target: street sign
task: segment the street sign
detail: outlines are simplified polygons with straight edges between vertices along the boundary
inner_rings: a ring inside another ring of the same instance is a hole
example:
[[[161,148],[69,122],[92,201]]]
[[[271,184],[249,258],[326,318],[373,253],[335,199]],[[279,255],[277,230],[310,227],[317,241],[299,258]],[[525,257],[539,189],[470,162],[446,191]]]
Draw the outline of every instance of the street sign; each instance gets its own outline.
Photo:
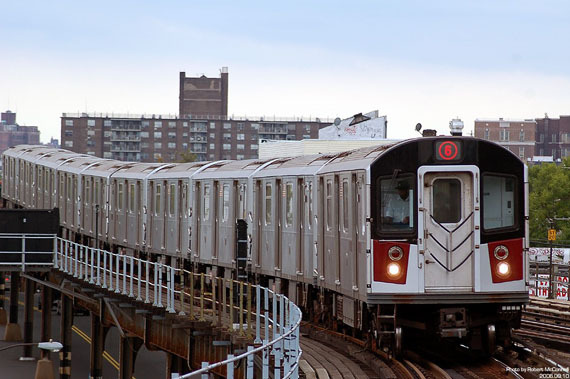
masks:
[[[549,229],[548,232],[548,240],[551,241],[555,241],[556,239],[556,230],[554,229]]]

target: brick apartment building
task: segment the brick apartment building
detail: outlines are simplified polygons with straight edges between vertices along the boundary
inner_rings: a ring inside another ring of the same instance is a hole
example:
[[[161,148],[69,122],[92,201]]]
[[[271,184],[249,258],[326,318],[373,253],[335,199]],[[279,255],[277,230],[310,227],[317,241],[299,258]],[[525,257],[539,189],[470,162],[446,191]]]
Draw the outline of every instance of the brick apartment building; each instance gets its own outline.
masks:
[[[180,160],[182,153],[189,152],[196,154],[198,160],[241,159],[258,158],[258,139],[297,140],[312,138],[318,138],[318,131],[320,127],[330,124],[314,120],[309,121],[265,120],[260,118],[255,120],[245,119],[209,118],[178,118],[174,116],[145,115],[124,117],[100,114],[74,114],[64,113],[62,117],[61,144],[62,148],[99,157],[130,161],[153,162],[160,161],[171,162]]]
[[[183,153],[194,153],[199,161],[226,159],[246,159],[258,157],[258,139],[288,140],[317,139],[319,129],[332,123],[319,120],[293,119],[258,118],[247,117],[239,118],[227,116],[228,78],[227,68],[222,68],[220,78],[208,78],[204,76],[197,78],[187,78],[184,72],[180,73],[179,111],[182,116],[172,115],[119,115],[99,113],[90,114],[86,113],[75,114],[63,113],[61,120],[61,148],[101,157],[129,161],[154,162],[158,161],[171,162],[180,160]]]
[[[203,75],[197,78],[190,77],[186,77],[185,72],[180,72],[179,109],[179,114],[181,118],[191,118],[197,116],[227,116],[228,108],[228,71],[227,67],[222,67],[221,71],[220,78],[208,78]]]
[[[16,113],[12,112],[10,110],[1,113],[0,126],[0,155],[7,149],[12,146],[15,146],[21,144],[30,144],[35,145],[40,144],[40,133],[37,126],[24,126],[16,124]]]
[[[479,119],[475,120],[475,137],[491,140],[496,142],[506,147],[525,161],[532,160],[533,156],[546,156],[551,157],[555,160],[561,159],[570,156],[570,116],[561,116],[558,118],[550,118],[547,116],[543,118],[537,118],[533,120],[506,120],[501,118],[493,120],[483,120]]]
[[[496,142],[501,145],[507,148],[525,162],[530,159],[535,155],[536,131],[537,122],[531,119],[519,120],[509,120],[501,118],[497,119],[475,119],[474,133],[475,137]]]
[[[536,119],[537,125],[537,129],[536,133],[537,137],[536,142],[536,155],[545,156],[552,156],[554,160],[562,159],[570,156],[570,116],[564,116],[562,115],[558,118],[549,118],[546,114],[545,117]]]

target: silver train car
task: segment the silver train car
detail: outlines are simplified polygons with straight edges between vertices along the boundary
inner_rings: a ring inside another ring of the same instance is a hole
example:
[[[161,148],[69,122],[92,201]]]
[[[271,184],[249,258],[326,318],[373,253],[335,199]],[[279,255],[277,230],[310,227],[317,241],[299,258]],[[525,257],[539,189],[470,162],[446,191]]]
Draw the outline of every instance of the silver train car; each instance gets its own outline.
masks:
[[[397,352],[401,350],[403,335],[414,335],[416,331],[429,331],[441,338],[456,338],[476,348],[492,351],[497,342],[508,342],[511,328],[519,326],[522,306],[528,301],[528,235],[527,168],[514,154],[491,142],[465,136],[416,138],[385,146],[366,148],[337,154],[278,159],[181,163],[133,163],[109,160],[41,146],[16,146],[3,154],[3,199],[7,206],[33,208],[60,208],[62,236],[122,252],[229,277],[238,275],[236,220],[244,220],[247,225],[247,265],[243,271],[252,280],[274,286],[305,309],[305,316],[333,327],[368,335],[376,345],[388,344]]]

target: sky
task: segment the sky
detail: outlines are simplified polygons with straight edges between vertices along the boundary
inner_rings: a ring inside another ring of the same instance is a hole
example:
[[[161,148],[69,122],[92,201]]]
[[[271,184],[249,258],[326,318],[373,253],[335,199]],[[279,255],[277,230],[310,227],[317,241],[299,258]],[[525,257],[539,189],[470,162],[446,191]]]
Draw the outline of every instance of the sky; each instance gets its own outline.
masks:
[[[460,117],[465,123],[464,135],[471,133],[476,118],[522,119],[570,114],[570,1],[527,1],[489,0],[467,1],[356,0],[252,1],[169,1],[23,1],[0,0],[0,110],[17,111],[17,122],[22,125],[38,125],[43,143],[60,136],[61,113],[92,112],[142,114],[178,114],[179,71],[189,76],[219,77],[221,67],[229,67],[229,115],[254,116],[342,118],[375,110],[388,117],[388,138],[405,138],[418,136],[413,127],[419,122],[425,127],[447,134],[450,119]]]

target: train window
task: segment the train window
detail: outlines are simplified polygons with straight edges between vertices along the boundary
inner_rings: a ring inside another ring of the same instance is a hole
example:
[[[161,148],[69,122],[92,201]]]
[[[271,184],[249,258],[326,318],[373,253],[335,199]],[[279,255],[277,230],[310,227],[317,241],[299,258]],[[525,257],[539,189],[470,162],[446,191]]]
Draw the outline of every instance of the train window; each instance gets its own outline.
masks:
[[[515,226],[515,214],[516,198],[515,194],[516,182],[515,177],[510,176],[488,175],[483,175],[483,228],[486,230],[510,227]]]
[[[348,184],[348,180],[343,180],[342,185],[342,191],[341,195],[343,207],[343,231],[347,232],[349,225],[349,209]]]
[[[457,179],[438,179],[433,182],[432,215],[437,222],[442,223],[458,223],[461,219],[461,182]]]
[[[308,194],[309,192],[308,199],[309,204],[308,206],[309,210],[308,215],[309,213],[309,221],[307,225],[310,230],[311,228],[313,217],[313,190],[312,183],[309,183],[308,188]]]
[[[67,179],[67,200],[71,200],[72,198],[72,190],[71,185],[72,187],[72,180],[70,176],[68,176]]]
[[[327,229],[331,228],[332,217],[331,212],[332,214],[332,182],[331,180],[327,180],[326,187],[326,222]]]
[[[381,189],[378,198],[380,203],[378,209],[381,222],[379,224],[380,231],[390,232],[411,230],[414,226],[414,216],[413,212],[414,206],[414,196],[415,190],[413,177],[410,175],[400,175],[396,178],[392,176],[378,179],[377,188]]]
[[[136,195],[135,190],[135,185],[133,182],[129,187],[129,212],[132,213],[134,212],[135,206],[135,199]]]
[[[85,181],[84,194],[84,204],[87,205],[89,204],[91,190],[90,183],[90,178],[84,178],[83,180]]]
[[[175,213],[175,197],[176,185],[174,184],[170,184],[169,199],[169,212],[170,216],[173,216]]]
[[[100,197],[100,182],[99,180],[95,180],[95,191],[94,189],[95,195],[95,199],[94,203],[99,203]]]
[[[223,186],[223,208],[222,221],[225,222],[228,220],[229,214],[229,185],[225,184]]]
[[[203,214],[203,218],[204,222],[209,220],[210,206],[210,186],[205,184],[204,189],[204,196],[203,207],[204,205]]]
[[[293,223],[293,184],[291,183],[287,183],[286,186],[286,226],[288,227],[292,225]]]
[[[123,209],[123,204],[124,192],[123,183],[118,183],[118,192],[117,197],[118,195],[117,202],[117,206],[119,211]]]
[[[155,198],[155,216],[158,216],[160,213],[161,195],[161,185],[159,184],[156,185]]]
[[[270,225],[272,220],[272,205],[271,201],[272,197],[272,185],[268,182],[265,187],[265,223],[266,225]]]

